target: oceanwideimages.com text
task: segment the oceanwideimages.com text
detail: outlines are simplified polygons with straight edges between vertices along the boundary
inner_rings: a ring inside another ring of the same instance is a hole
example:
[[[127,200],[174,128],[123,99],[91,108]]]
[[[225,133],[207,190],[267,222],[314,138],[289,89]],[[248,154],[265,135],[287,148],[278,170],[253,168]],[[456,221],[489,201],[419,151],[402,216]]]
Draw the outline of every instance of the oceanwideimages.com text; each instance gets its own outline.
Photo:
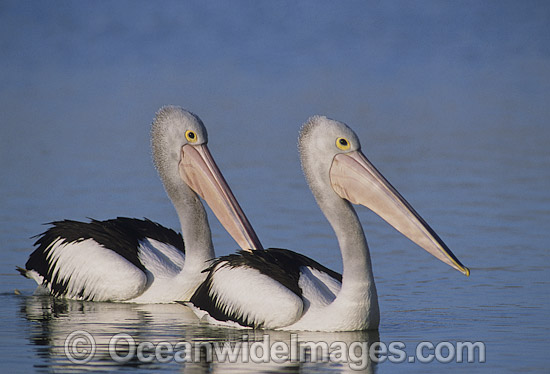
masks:
[[[407,346],[404,342],[396,341],[387,343],[379,341],[371,343],[358,341],[354,342],[333,341],[329,343],[322,341],[301,341],[298,334],[290,334],[290,339],[286,341],[274,341],[269,334],[264,334],[262,340],[249,341],[249,336],[244,334],[239,341],[186,341],[174,342],[162,341],[158,342],[140,341],[125,332],[111,337],[106,348],[111,359],[119,364],[137,360],[142,363],[192,362],[259,363],[316,363],[327,362],[339,364],[347,364],[352,370],[362,370],[371,363],[412,363],[416,362],[425,363],[435,362],[444,363],[483,363],[486,359],[484,342],[444,341],[435,343],[427,341],[418,342],[414,347]],[[85,364],[94,358],[97,348],[93,335],[86,331],[80,330],[67,335],[64,346],[65,354],[70,361],[77,364]]]

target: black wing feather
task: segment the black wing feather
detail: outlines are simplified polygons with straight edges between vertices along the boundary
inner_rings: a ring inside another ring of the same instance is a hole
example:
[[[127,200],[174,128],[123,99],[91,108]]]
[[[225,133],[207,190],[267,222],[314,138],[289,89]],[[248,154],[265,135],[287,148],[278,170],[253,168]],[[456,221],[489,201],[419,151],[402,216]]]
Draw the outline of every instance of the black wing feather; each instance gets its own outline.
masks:
[[[246,267],[258,270],[259,272],[272,278],[280,283],[298,296],[302,298],[302,291],[298,284],[302,266],[313,268],[326,273],[337,280],[342,282],[342,275],[303,255],[286,249],[270,248],[265,250],[245,251],[240,251],[235,254],[220,257],[214,260],[210,266],[203,272],[209,272],[206,279],[190,298],[190,302],[196,307],[209,313],[211,317],[219,321],[234,321],[245,327],[261,328],[262,324],[256,324],[235,313],[228,313],[227,309],[221,304],[215,295],[211,295],[211,290],[214,280],[216,270],[225,267],[235,268],[240,267]]]
[[[141,270],[145,272],[145,268],[138,256],[139,242],[146,238],[150,238],[173,246],[183,253],[185,253],[183,240],[180,234],[147,219],[139,219],[123,217],[103,221],[93,220],[86,222],[67,220],[51,222],[51,227],[43,233],[38,235],[34,245],[39,247],[30,255],[25,266],[26,270],[34,270],[44,278],[44,282],[51,285],[52,294],[60,296],[66,293],[68,283],[71,278],[61,281],[53,271],[56,262],[50,263],[48,256],[53,242],[59,239],[64,243],[77,243],[88,239],[92,239],[102,246],[115,252]]]

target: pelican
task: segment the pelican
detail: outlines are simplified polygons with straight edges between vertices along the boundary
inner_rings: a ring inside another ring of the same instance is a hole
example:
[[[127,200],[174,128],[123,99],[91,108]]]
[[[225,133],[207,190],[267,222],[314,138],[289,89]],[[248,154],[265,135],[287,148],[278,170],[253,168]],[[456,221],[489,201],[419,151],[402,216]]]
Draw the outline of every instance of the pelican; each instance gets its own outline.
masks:
[[[336,273],[307,257],[292,251],[283,249],[269,249],[238,253],[218,258],[208,267],[208,276],[185,305],[189,306],[202,321],[216,324],[239,327],[291,330],[326,331],[349,331],[378,329],[380,317],[378,299],[369,251],[363,229],[352,204],[360,204],[370,209],[411,240],[440,260],[468,276],[470,272],[454,255],[438,236],[413,208],[364,156],[359,140],[355,133],[345,124],[322,116],[313,116],[302,127],[299,139],[299,149],[303,171],[317,202],[336,234],[343,260],[343,275]]]
[[[214,249],[206,213],[199,196],[205,200],[221,223],[244,251],[262,248],[257,236],[213,159],[207,146],[208,137],[206,129],[199,117],[179,107],[165,106],[158,111],[152,124],[151,138],[153,160],[167,193],[175,208],[181,224],[181,236],[174,231],[146,219],[119,218],[103,221],[80,222],[64,220],[51,223],[51,227],[39,236],[35,244],[38,248],[31,254],[24,269],[16,269],[23,275],[34,280],[54,296],[80,300],[105,301],[120,301],[142,303],[165,303],[188,299],[207,275],[200,272],[207,266],[206,262],[214,257]]]

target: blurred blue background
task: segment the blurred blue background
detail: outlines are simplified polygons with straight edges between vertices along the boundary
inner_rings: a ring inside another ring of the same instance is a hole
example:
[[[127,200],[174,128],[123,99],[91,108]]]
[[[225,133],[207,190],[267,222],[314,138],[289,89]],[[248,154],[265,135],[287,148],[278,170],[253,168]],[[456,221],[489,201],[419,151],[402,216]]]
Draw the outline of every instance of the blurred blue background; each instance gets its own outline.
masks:
[[[149,125],[157,109],[164,104],[180,105],[198,114],[209,128],[211,152],[265,245],[296,249],[339,271],[342,264],[332,231],[315,204],[301,174],[296,145],[299,128],[313,114],[323,114],[349,124],[360,136],[365,154],[428,221],[460,259],[473,270],[469,280],[426,255],[366,210],[359,210],[371,248],[383,312],[381,339],[398,338],[412,318],[430,320],[425,311],[414,317],[397,311],[422,308],[450,308],[450,315],[410,335],[410,339],[484,339],[495,355],[487,366],[500,369],[548,368],[550,241],[550,4],[545,1],[276,1],[1,1],[0,8],[0,230],[2,291],[7,305],[14,302],[14,287],[31,293],[34,285],[14,273],[14,265],[23,265],[32,248],[30,237],[44,230],[43,223],[59,219],[111,218],[117,216],[147,217],[173,228],[180,226],[150,160]],[[218,223],[212,220],[217,254],[231,253],[236,247]],[[460,329],[437,330],[460,318]],[[520,358],[539,352],[532,366]],[[10,308],[2,317],[19,321]],[[519,348],[504,344],[505,340],[525,343]],[[395,367],[385,366],[378,371],[392,371]]]

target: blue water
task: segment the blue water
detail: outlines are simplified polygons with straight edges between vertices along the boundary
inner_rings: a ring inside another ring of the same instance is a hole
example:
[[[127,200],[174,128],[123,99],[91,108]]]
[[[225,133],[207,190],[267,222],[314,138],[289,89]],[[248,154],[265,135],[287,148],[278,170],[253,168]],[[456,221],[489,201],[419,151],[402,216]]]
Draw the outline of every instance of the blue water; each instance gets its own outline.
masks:
[[[33,236],[43,231],[45,222],[61,219],[110,218],[118,216],[147,217],[175,229],[180,225],[152,165],[149,146],[149,125],[159,106],[174,103],[197,113],[208,127],[212,153],[265,246],[293,248],[340,272],[341,260],[333,234],[304,182],[295,144],[300,126],[312,114],[323,114],[348,123],[360,136],[365,154],[422,215],[473,273],[468,279],[421,250],[363,207],[358,209],[370,246],[382,313],[380,332],[335,334],[299,333],[299,341],[404,343],[409,356],[420,342],[484,342],[487,362],[374,363],[366,359],[366,372],[547,372],[550,361],[550,219],[550,6],[545,2],[468,1],[452,2],[144,2],[0,1],[0,254],[0,358],[5,372],[115,371],[162,372],[262,371],[275,372],[346,372],[351,365],[333,362],[268,364],[200,362],[115,363],[107,354],[109,338],[123,331],[139,341],[242,342],[243,332],[200,325],[182,306],[163,307],[73,302],[33,296],[34,284],[15,273],[32,250]],[[77,329],[89,332],[97,342],[97,357],[85,365],[71,364],[63,350],[66,337]],[[217,254],[231,253],[237,247],[215,220],[211,220]],[[289,333],[250,332],[249,341],[290,341]]]

